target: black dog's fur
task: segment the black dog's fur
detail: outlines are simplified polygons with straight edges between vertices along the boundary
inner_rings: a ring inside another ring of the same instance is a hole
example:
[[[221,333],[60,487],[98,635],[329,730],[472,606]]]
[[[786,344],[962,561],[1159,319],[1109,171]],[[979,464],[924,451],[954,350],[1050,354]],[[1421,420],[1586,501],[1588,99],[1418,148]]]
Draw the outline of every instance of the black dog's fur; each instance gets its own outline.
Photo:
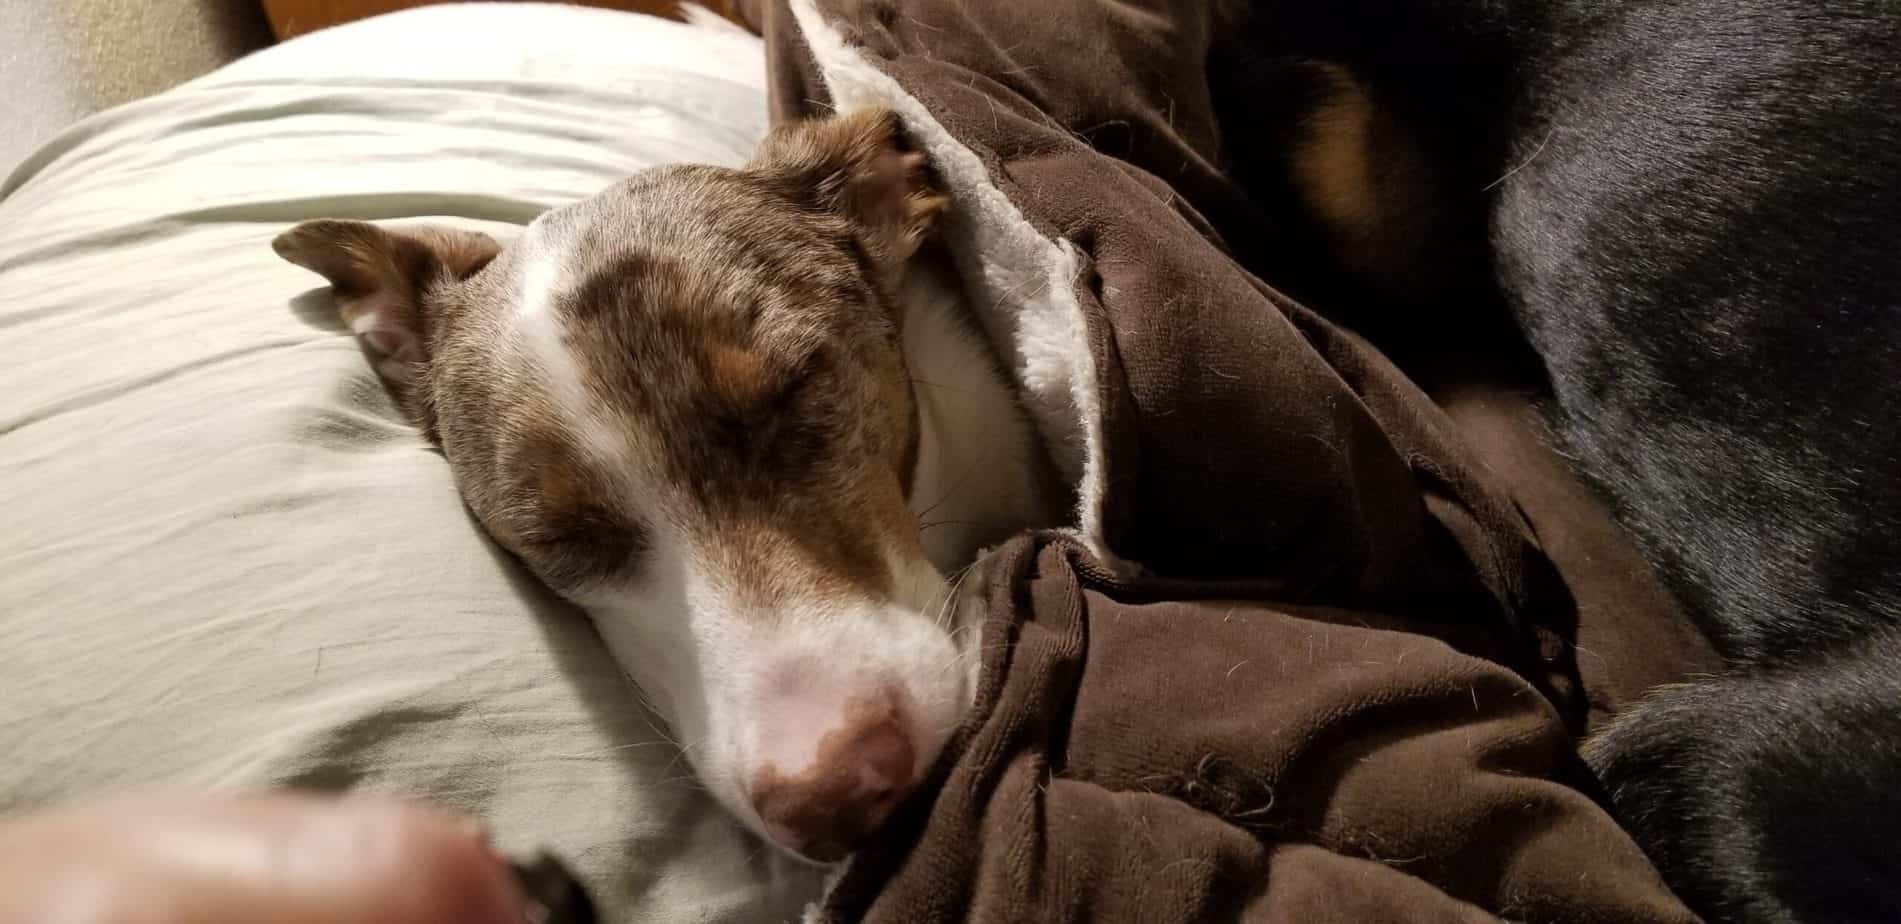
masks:
[[[1236,45],[1261,62],[1236,79],[1275,84],[1289,123],[1339,88],[1312,78],[1316,61],[1345,67],[1381,130],[1357,135],[1373,159],[1419,176],[1395,196],[1389,169],[1367,191],[1397,239],[1323,233],[1334,249],[1358,246],[1387,262],[1370,270],[1351,258],[1334,266],[1406,284],[1370,290],[1430,307],[1466,296],[1474,279],[1494,295],[1541,360],[1552,391],[1551,422],[1584,474],[1600,484],[1663,575],[1729,659],[1729,677],[1657,693],[1589,748],[1617,809],[1684,899],[1714,921],[1901,921],[1901,621],[1901,383],[1901,3],[1894,0],[1419,0],[1415,2],[1255,0]],[[1262,163],[1250,185],[1301,197],[1270,137],[1290,125],[1228,116],[1235,159]],[[1435,294],[1414,282],[1434,272],[1453,292]]]
[[[1831,655],[1770,667],[1739,670],[1726,678],[1675,688],[1656,696],[1591,743],[1592,762],[1613,794],[1622,821],[1650,854],[1683,899],[1714,920],[1745,922],[1886,922],[1901,920],[1901,858],[1895,853],[1901,828],[1901,678],[1894,669],[1901,635],[1889,627]]]

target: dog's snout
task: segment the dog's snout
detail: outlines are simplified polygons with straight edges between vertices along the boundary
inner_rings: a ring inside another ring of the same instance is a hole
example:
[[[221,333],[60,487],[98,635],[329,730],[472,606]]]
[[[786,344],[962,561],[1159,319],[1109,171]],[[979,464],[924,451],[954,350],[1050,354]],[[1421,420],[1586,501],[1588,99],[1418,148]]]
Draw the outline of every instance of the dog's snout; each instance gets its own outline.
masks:
[[[847,724],[823,737],[812,765],[790,776],[775,766],[764,767],[753,780],[752,802],[770,836],[783,846],[816,861],[837,861],[884,822],[916,783],[917,748],[900,712],[895,706],[856,711]]]

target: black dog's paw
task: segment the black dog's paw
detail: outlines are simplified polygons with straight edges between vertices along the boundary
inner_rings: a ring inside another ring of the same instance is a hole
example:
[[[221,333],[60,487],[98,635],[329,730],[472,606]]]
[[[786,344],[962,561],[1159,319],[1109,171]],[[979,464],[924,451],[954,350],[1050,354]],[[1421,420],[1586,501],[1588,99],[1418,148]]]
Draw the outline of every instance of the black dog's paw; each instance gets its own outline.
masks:
[[[1682,899],[1711,922],[1813,924],[1901,920],[1901,732],[1901,648],[1891,641],[1862,651],[1751,676],[1732,676],[1662,690],[1626,713],[1587,746],[1586,755],[1608,792],[1619,817]]]

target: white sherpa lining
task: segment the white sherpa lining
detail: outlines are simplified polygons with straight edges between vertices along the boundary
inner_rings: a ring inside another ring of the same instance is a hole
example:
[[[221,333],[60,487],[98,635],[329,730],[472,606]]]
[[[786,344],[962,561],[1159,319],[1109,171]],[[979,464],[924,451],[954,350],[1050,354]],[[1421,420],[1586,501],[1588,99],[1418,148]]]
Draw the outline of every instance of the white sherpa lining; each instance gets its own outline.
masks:
[[[817,11],[814,0],[790,0],[793,14],[839,113],[876,106],[898,113],[912,139],[930,155],[953,203],[943,229],[976,318],[999,353],[1043,439],[1056,470],[1076,494],[1075,523],[1081,538],[1108,566],[1120,565],[1102,540],[1101,515],[1105,461],[1097,371],[1088,338],[1087,321],[1072,289],[1079,272],[1078,255],[1069,242],[1045,238],[991,181],[980,159],[946,130],[921,103],[849,45]]]

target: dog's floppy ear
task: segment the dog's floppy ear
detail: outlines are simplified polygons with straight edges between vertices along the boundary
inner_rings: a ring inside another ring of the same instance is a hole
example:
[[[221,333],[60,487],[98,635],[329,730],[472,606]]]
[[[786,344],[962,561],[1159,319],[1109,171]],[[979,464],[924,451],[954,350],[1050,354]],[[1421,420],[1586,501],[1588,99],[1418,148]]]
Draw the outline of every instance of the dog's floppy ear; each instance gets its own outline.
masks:
[[[835,117],[807,120],[778,127],[763,143],[750,168],[785,184],[787,194],[837,211],[857,226],[860,239],[875,261],[892,268],[912,256],[926,239],[947,203],[926,155],[910,147],[896,113],[883,109],[867,109]]]
[[[469,277],[488,264],[500,250],[498,242],[485,234],[438,227],[387,229],[362,221],[320,220],[302,223],[274,238],[273,249],[286,260],[320,274],[332,284],[341,318],[363,341],[373,356],[377,370],[415,422],[432,432],[424,381],[432,334],[426,294],[437,286]]]

